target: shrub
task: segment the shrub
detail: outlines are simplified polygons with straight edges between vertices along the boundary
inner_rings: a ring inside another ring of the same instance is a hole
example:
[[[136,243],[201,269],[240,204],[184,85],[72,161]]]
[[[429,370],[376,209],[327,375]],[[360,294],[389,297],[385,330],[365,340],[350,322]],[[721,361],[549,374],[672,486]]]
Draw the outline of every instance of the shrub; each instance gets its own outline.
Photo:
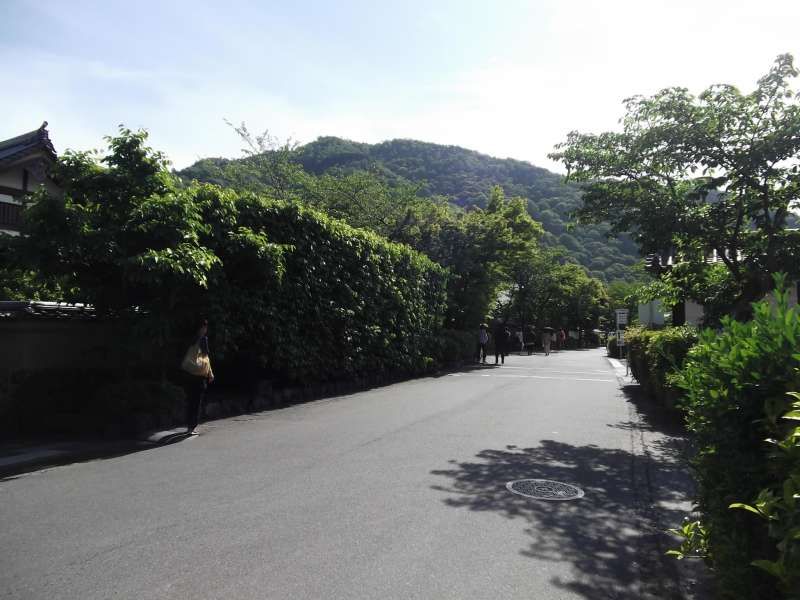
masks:
[[[659,399],[670,405],[678,394],[678,388],[673,383],[674,375],[680,370],[691,347],[698,341],[698,330],[690,325],[656,330],[652,330],[641,327],[631,327],[626,332],[626,341],[628,345],[629,364],[632,374],[643,387],[646,393]]]
[[[407,246],[390,242],[369,231],[356,229],[316,211],[296,204],[269,200],[245,194],[238,197],[237,209],[246,225],[284,247],[282,277],[261,287],[255,281],[248,284],[248,302],[242,306],[242,295],[219,293],[229,282],[221,281],[208,292],[213,304],[212,317],[224,322],[238,350],[245,350],[278,378],[293,382],[340,380],[380,373],[415,374],[431,369],[445,310],[446,271],[426,257]]]
[[[693,462],[697,483],[697,501],[708,547],[708,557],[716,570],[721,597],[753,598],[780,598],[775,581],[752,565],[753,560],[777,560],[777,551],[761,522],[750,512],[730,509],[731,504],[757,498],[762,489],[781,490],[787,472],[769,451],[764,439],[775,433],[770,421],[791,409],[787,391],[798,389],[800,383],[797,368],[800,363],[800,313],[787,307],[788,295],[779,289],[777,307],[766,300],[753,305],[753,320],[745,323],[723,318],[721,331],[705,330],[701,332],[698,344],[690,351],[683,369],[675,380],[686,393],[680,404],[688,430],[693,434],[697,450]]]
[[[610,335],[607,342],[607,356],[615,358],[619,358],[619,350],[618,341],[616,335]]]
[[[751,504],[735,503],[729,507],[747,510],[763,518],[762,527],[766,528],[767,535],[776,543],[777,557],[773,560],[763,559],[755,560],[752,564],[777,578],[782,591],[789,595],[800,591],[800,428],[797,424],[800,419],[800,393],[793,392],[789,394],[795,399],[792,409],[784,414],[774,413],[775,407],[768,402],[766,420],[769,428],[774,435],[765,441],[773,447],[769,457],[769,471],[774,476],[771,487],[763,488]]]
[[[476,336],[474,332],[463,331],[459,330],[442,330],[436,337],[434,341],[434,347],[432,352],[438,363],[444,366],[462,362],[470,362],[474,360],[476,344]]]

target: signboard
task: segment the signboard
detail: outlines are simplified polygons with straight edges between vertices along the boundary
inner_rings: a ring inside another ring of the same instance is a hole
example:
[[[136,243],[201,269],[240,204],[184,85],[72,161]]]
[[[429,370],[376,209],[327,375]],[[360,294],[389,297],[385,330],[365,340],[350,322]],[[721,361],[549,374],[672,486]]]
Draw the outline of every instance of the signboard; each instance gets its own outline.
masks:
[[[628,321],[629,311],[628,309],[616,309],[615,311],[616,315],[617,327],[621,325],[627,325]]]

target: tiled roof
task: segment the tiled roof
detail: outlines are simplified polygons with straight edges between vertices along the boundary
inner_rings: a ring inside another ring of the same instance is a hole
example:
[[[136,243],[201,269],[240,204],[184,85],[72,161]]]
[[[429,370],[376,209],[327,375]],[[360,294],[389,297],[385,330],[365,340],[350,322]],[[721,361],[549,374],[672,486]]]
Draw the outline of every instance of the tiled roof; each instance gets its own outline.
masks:
[[[45,121],[39,129],[21,135],[4,141],[0,141],[0,165],[20,159],[29,154],[42,150],[48,154],[52,159],[56,159],[56,152],[51,142],[46,128],[48,123]]]
[[[48,320],[57,319],[95,319],[95,312],[92,307],[81,304],[69,304],[57,302],[23,301],[0,301],[0,320],[44,319]]]

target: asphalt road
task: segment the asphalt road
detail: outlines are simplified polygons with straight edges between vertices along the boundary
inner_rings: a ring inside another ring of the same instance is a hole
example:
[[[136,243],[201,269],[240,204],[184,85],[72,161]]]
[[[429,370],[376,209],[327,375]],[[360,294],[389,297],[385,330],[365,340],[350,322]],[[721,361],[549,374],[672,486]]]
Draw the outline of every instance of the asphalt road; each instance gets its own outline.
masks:
[[[114,458],[53,468],[0,482],[0,598],[387,599],[537,599],[673,598],[684,592],[671,562],[662,558],[666,537],[658,529],[678,523],[687,506],[688,481],[678,455],[681,440],[650,415],[646,405],[629,400],[601,350],[509,357],[502,368],[474,369],[203,425],[199,437]],[[517,496],[506,490],[506,482],[530,477],[577,484],[586,495],[575,501],[549,502]]]

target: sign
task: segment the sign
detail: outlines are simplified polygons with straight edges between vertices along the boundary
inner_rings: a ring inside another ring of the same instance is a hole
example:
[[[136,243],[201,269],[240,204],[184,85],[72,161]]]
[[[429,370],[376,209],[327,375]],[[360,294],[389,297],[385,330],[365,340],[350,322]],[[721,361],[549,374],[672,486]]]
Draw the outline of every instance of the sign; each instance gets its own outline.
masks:
[[[615,311],[616,315],[617,327],[620,325],[627,325],[628,321],[629,311],[628,309],[616,309]]]

